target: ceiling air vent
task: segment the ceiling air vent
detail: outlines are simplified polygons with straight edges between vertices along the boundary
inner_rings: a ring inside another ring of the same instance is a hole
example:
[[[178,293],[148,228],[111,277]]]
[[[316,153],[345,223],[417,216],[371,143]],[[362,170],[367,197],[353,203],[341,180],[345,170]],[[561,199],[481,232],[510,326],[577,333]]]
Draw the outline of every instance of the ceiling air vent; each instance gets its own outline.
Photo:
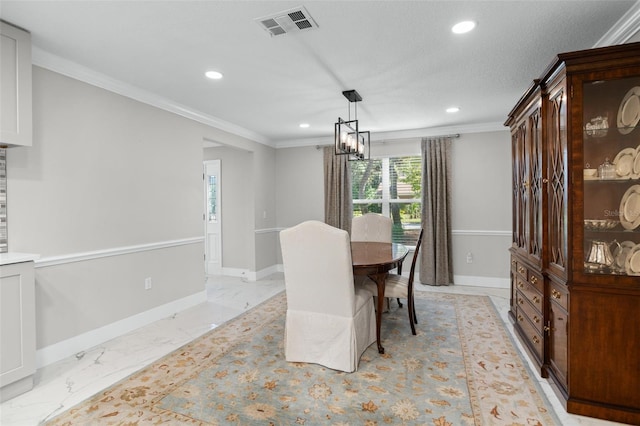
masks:
[[[301,6],[296,8],[291,9],[263,17],[255,19],[265,30],[269,32],[271,36],[276,36],[294,32],[298,32],[315,28],[319,28],[317,24],[304,7]]]

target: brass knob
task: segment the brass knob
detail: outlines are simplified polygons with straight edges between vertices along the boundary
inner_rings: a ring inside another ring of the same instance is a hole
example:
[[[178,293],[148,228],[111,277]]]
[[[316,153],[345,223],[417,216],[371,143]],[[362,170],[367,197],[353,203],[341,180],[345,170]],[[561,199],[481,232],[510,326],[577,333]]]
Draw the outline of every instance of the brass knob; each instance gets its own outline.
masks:
[[[545,332],[549,332],[550,331],[550,327],[548,326],[544,326],[543,329]]]
[[[518,270],[518,272],[524,274],[525,272],[525,268],[523,267],[519,267]]]
[[[536,316],[535,315],[533,319],[535,323],[540,323],[540,318],[539,318]]]
[[[549,182],[547,178],[543,178],[542,180],[543,184],[547,184]]]
[[[535,296],[533,298],[534,303],[540,303],[540,301],[539,297]]]
[[[520,289],[524,288],[524,284],[520,281],[518,281],[518,284],[517,284],[519,288],[522,288]]]
[[[540,343],[540,339],[536,336],[533,336],[532,339],[534,343],[538,344]]]
[[[532,276],[530,279],[530,282],[535,285],[536,284],[538,280],[536,276]]]
[[[522,315],[518,315],[518,321],[523,321],[523,319],[524,319]]]
[[[552,289],[552,297],[559,300],[561,297],[561,293],[554,289]]]

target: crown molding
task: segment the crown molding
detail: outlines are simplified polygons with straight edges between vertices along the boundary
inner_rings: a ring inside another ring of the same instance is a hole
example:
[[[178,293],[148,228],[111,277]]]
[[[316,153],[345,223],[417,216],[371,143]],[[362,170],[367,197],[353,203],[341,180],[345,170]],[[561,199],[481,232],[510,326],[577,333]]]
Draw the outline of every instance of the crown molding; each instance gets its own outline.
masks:
[[[613,27],[606,32],[596,43],[593,47],[602,47],[627,43],[629,39],[639,32],[640,26],[640,1],[636,1],[634,5],[615,23]]]
[[[275,147],[267,138],[255,132],[234,124],[206,114],[121,81],[45,51],[33,45],[32,50],[32,64],[86,83],[161,109],[247,139],[272,147]]]
[[[442,135],[478,133],[501,131],[508,131],[504,124],[499,122],[485,123],[435,127],[385,132],[371,132],[371,143],[376,143],[391,140],[428,137]],[[333,136],[327,136],[315,138],[289,140],[276,143],[276,148],[286,148],[310,146],[318,146],[331,145],[333,142]]]

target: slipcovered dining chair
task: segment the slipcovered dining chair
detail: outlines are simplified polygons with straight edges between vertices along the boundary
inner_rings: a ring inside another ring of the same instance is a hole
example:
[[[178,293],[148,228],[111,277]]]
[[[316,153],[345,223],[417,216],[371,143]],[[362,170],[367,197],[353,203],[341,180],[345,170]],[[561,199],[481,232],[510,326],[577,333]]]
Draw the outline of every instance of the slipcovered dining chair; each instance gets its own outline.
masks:
[[[357,370],[360,357],[367,347],[376,341],[376,322],[372,293],[365,288],[354,288],[350,240],[347,232],[318,221],[307,221],[280,232],[287,306],[285,329],[285,357],[287,361],[294,362],[316,363],[332,369],[350,372]]]
[[[389,217],[376,213],[367,213],[363,215],[352,218],[351,235],[351,241],[383,242],[392,243],[392,221]]]
[[[353,217],[351,228],[351,241],[358,242],[379,242],[392,243],[392,219],[381,214],[375,213],[366,213],[365,215]],[[364,282],[368,280],[365,276],[356,276],[354,281],[356,286],[361,286]],[[377,290],[375,290],[373,295],[377,295]]]
[[[385,298],[397,298],[400,307],[403,307],[399,299],[407,299],[407,307],[412,334],[416,335],[415,324],[417,324],[417,318],[415,308],[413,289],[413,285],[416,265],[423,235],[423,229],[421,229],[416,245],[410,271],[408,278],[397,274],[389,274],[386,279],[385,284]],[[362,286],[377,294],[377,286],[372,280],[368,279]]]

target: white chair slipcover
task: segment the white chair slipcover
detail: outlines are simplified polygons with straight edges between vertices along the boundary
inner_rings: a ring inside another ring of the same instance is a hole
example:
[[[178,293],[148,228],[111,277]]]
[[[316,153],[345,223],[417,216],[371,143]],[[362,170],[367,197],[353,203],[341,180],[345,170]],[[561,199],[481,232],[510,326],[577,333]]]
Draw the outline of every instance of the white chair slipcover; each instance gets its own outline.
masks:
[[[356,371],[360,357],[367,347],[376,341],[376,324],[372,293],[366,289],[354,287],[349,233],[318,221],[307,221],[281,232],[280,238],[283,260],[287,307],[285,331],[285,357],[287,361],[296,362],[316,363],[332,369],[350,372]]]
[[[379,242],[392,243],[392,226],[393,222],[391,218],[377,213],[367,213],[361,216],[353,217],[351,231],[351,241],[358,242]],[[364,276],[356,276],[354,280],[356,287],[360,287],[370,279]],[[374,296],[377,296],[377,290],[374,290]]]
[[[376,213],[367,213],[363,215],[352,218],[351,237],[351,241],[380,242],[392,243],[392,221],[389,217]]]

